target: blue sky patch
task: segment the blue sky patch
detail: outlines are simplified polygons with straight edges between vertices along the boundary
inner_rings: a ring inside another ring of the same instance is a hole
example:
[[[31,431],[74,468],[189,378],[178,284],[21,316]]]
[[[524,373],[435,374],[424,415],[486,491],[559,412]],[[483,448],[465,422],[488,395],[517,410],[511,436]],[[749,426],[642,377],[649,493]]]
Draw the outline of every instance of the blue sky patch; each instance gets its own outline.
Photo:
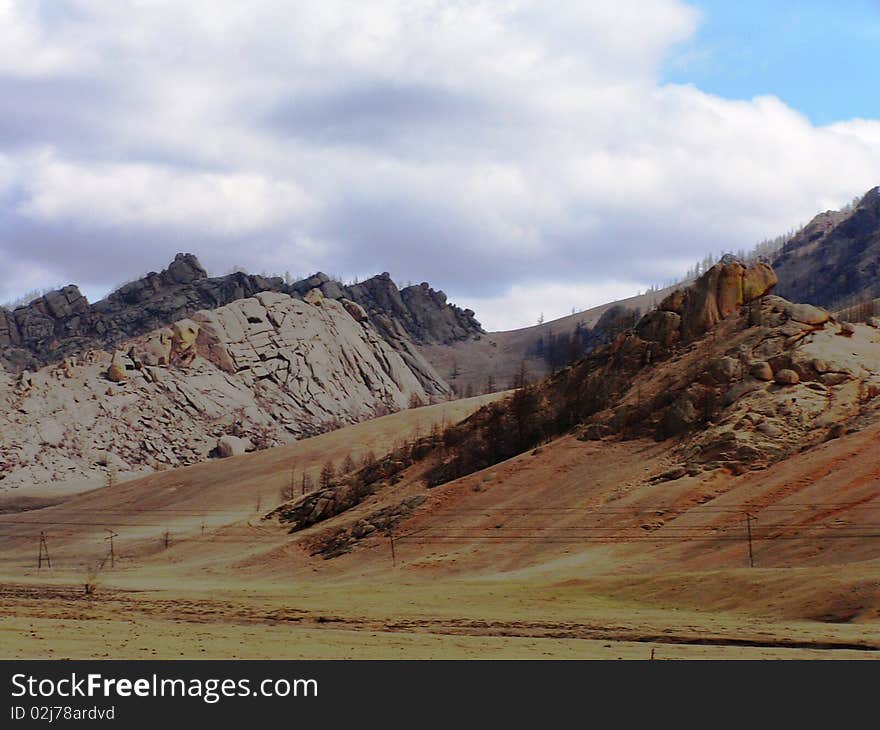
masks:
[[[697,0],[691,3],[702,11],[702,21],[695,37],[675,50],[663,68],[663,81],[678,83],[692,83],[704,91],[731,99],[749,99],[771,93],[819,125],[856,118],[880,118],[880,0],[844,0],[832,3],[827,0]],[[871,85],[865,85],[866,77],[876,81]]]

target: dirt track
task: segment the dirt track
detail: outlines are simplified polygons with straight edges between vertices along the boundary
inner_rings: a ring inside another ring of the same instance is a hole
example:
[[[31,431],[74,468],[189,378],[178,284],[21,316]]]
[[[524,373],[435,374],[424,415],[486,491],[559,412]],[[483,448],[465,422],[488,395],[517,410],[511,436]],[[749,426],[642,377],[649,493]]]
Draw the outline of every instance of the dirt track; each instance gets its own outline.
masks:
[[[746,617],[708,616],[690,612],[671,617],[668,612],[592,602],[581,618],[572,618],[565,609],[557,619],[457,617],[452,609],[422,604],[392,618],[391,595],[377,595],[362,614],[346,609],[346,590],[334,591],[330,600],[313,594],[303,598],[298,609],[294,595],[273,595],[250,592],[243,595],[215,598],[193,594],[171,597],[160,592],[139,593],[101,588],[96,596],[86,597],[73,586],[5,585],[1,591],[0,630],[7,657],[50,657],[129,658],[159,657],[216,658],[499,658],[503,657],[612,658],[684,658],[880,658],[880,633],[845,627],[822,627],[821,634],[814,625],[762,623]],[[495,608],[484,602],[492,596],[478,586],[464,585],[462,605],[467,612],[475,599],[481,602],[480,614],[511,610],[502,597]],[[401,592],[406,599],[423,592],[424,587],[410,585]]]

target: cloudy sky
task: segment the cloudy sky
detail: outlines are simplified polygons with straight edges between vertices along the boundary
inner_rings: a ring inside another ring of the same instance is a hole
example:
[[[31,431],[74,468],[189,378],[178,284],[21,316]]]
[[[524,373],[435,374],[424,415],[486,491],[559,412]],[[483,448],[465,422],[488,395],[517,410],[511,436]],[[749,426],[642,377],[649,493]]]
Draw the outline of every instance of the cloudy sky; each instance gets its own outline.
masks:
[[[215,275],[239,265],[251,270],[305,275],[319,269],[349,279],[388,270],[399,282],[427,280],[476,313],[490,330],[520,326],[619,297],[678,276],[704,253],[752,246],[880,184],[880,102],[875,71],[880,63],[880,3],[876,0],[807,1],[503,0],[0,0],[0,302],[32,290],[76,281],[93,300],[128,278],[165,267],[176,251],[193,251]]]

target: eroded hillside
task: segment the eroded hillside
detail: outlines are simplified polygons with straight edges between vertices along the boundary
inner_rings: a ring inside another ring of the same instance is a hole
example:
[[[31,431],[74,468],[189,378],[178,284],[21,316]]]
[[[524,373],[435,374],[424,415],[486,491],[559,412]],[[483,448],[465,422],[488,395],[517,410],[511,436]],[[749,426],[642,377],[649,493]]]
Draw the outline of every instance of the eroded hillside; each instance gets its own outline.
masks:
[[[429,488],[450,482],[526,452],[555,437],[575,432],[582,441],[608,442],[648,438],[662,444],[667,468],[649,475],[652,482],[666,482],[721,470],[731,474],[763,469],[787,457],[877,423],[880,406],[880,333],[876,319],[867,324],[837,323],[829,313],[812,305],[794,304],[770,293],[777,282],[771,267],[729,261],[716,265],[690,287],[672,293],[633,328],[540,385],[521,388],[508,400],[485,407],[458,426],[425,437],[406,450],[328,490],[308,496],[278,511],[278,517],[298,531],[349,509],[397,480],[403,471],[416,469]],[[344,535],[343,548],[359,537],[356,531]]]
[[[113,354],[100,350],[89,350],[81,357],[68,357],[60,364],[15,377],[7,375],[0,389],[0,407],[4,424],[0,449],[3,490],[56,488],[65,483],[81,488],[101,485],[133,473],[195,463],[215,454],[226,455],[279,444],[430,401],[430,393],[444,392],[448,387],[414,350],[405,357],[376,332],[363,308],[347,299],[340,303],[313,290],[302,300],[274,292],[262,292],[213,310],[206,310],[135,340]]]

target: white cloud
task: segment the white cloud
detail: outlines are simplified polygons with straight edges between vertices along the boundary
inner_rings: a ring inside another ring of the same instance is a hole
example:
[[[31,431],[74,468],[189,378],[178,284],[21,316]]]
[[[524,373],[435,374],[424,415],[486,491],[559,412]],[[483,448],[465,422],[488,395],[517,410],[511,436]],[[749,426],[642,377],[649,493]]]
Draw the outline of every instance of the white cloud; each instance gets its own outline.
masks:
[[[15,162],[8,157],[0,153],[0,199],[11,188],[13,183],[17,178],[17,171]]]
[[[732,102],[688,86],[658,85],[658,68],[673,46],[693,34],[699,13],[680,0],[457,2],[437,0],[299,0],[254,0],[248,3],[74,0],[52,3],[0,0],[0,73],[15,81],[8,99],[12,114],[0,119],[0,191],[8,191],[0,217],[17,235],[0,235],[0,253],[29,267],[56,276],[75,268],[84,253],[97,258],[118,240],[136,242],[150,231],[154,269],[185,242],[216,272],[236,264],[277,271],[317,268],[348,274],[390,270],[397,279],[430,280],[490,323],[530,324],[534,299],[547,298],[546,317],[613,296],[668,279],[709,251],[748,247],[880,183],[880,121],[859,119],[819,128],[772,96]],[[94,290],[134,275],[123,256],[81,282]],[[47,103],[72,78],[63,106]]]
[[[547,321],[570,315],[575,311],[583,311],[605,303],[633,296],[639,291],[647,289],[646,285],[633,281],[607,281],[594,285],[536,284],[516,284],[500,296],[487,298],[475,297],[465,298],[460,304],[474,310],[484,328],[489,331],[501,331],[534,325],[541,317]]]
[[[241,235],[267,229],[294,218],[310,208],[309,198],[295,183],[274,181],[258,174],[244,172],[224,174],[191,172],[144,164],[122,163],[85,166],[59,160],[44,153],[33,163],[27,183],[28,197],[20,208],[27,216],[48,221],[72,221],[103,226],[131,225],[153,227],[175,227],[221,235]]]
[[[32,77],[56,73],[67,73],[76,68],[91,62],[95,59],[74,33],[69,33],[64,30],[54,34],[42,24],[39,15],[39,3],[19,0],[0,0],[0,72]]]

